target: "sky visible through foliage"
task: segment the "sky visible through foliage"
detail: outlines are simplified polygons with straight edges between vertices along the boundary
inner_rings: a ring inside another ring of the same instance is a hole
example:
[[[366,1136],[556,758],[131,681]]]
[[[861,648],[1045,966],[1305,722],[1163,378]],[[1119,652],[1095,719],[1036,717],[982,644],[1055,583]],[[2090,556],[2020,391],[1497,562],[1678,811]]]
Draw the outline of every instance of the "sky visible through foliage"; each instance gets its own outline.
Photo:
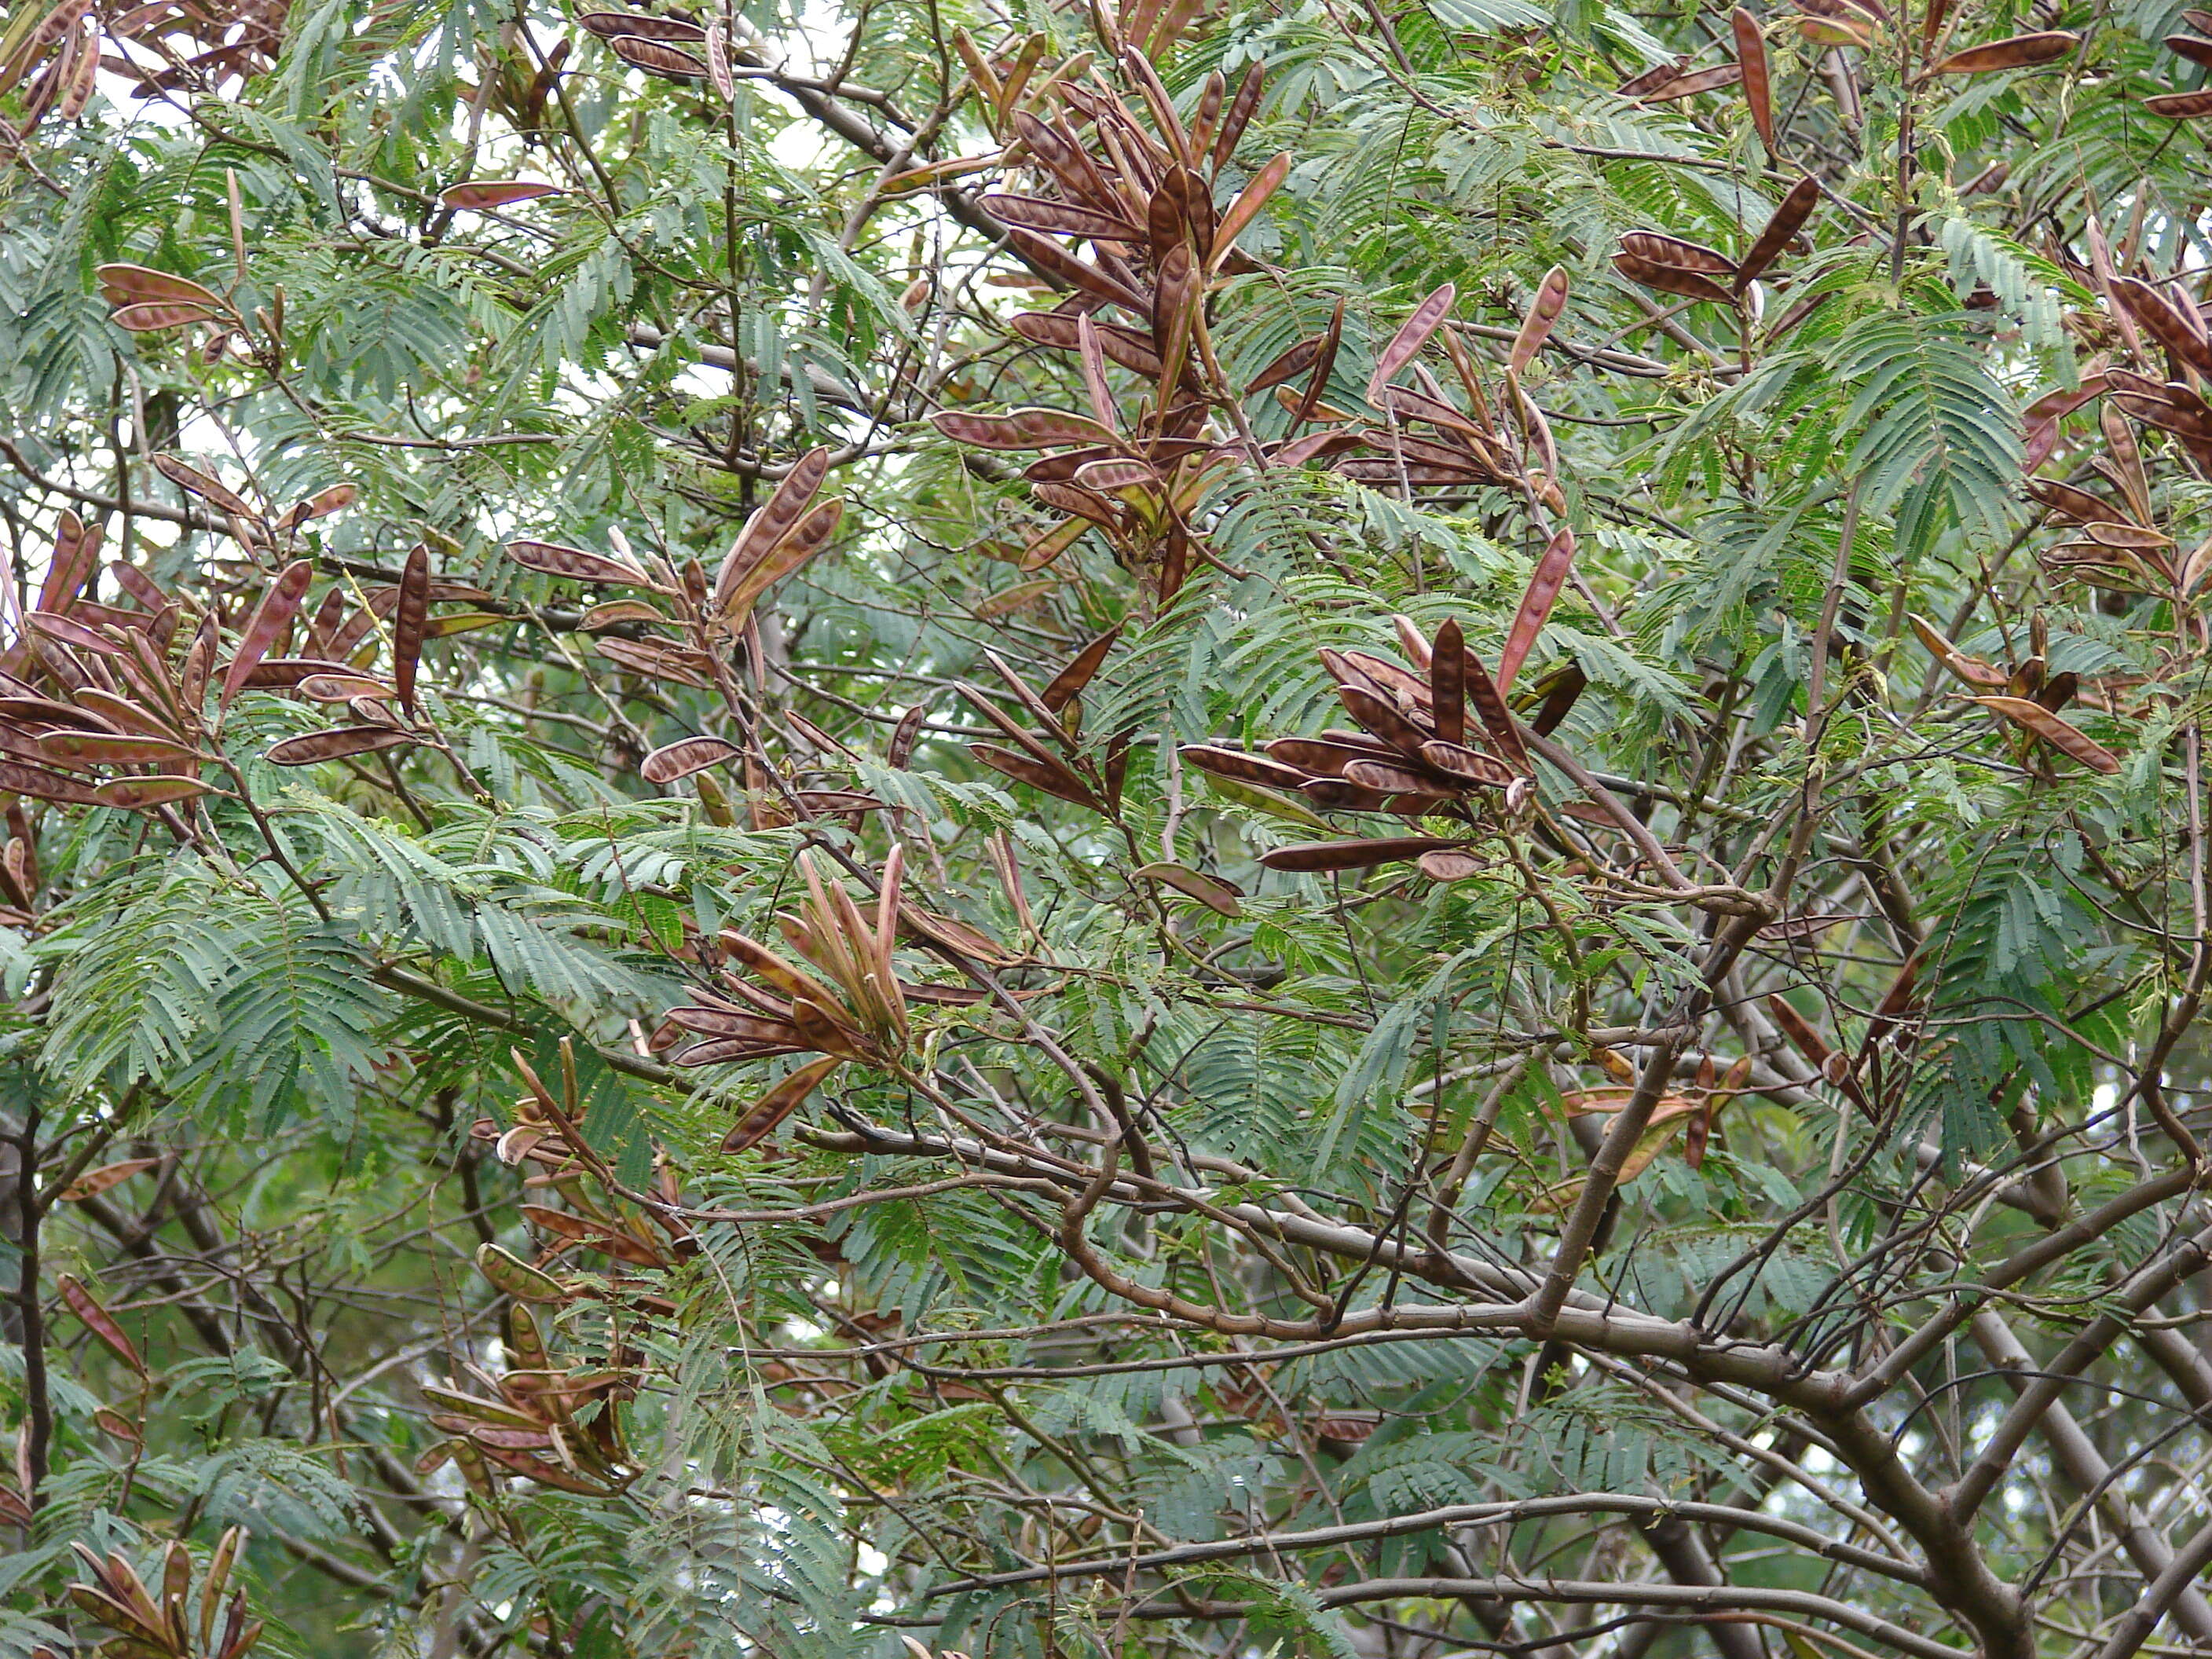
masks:
[[[0,1659],[2115,1659],[2212,1652],[2211,874],[2203,744],[2212,657],[2212,12],[2053,0],[1792,0],[1632,7],[1577,0],[826,0],[796,9],[728,0],[28,0],[0,21]]]

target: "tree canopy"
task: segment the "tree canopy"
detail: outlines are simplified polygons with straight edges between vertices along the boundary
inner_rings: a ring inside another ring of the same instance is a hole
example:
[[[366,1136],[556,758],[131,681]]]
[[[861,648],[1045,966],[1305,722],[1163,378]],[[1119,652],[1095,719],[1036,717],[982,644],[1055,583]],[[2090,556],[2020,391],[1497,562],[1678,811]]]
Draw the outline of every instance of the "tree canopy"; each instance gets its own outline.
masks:
[[[0,1651],[120,1659],[890,1659],[1212,1656],[2096,1659],[2212,1651],[2212,1055],[2200,1034],[2212,958],[2203,732],[2212,690],[2210,14],[2069,0],[1785,0],[1633,9],[1579,0],[18,0],[0,32]]]

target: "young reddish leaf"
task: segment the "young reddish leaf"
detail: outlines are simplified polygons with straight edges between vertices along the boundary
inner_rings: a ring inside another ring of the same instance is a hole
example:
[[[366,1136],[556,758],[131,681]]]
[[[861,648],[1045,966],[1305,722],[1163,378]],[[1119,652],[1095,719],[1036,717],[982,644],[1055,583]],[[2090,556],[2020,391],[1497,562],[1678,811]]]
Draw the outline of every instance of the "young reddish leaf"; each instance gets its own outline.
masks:
[[[402,571],[393,621],[394,685],[401,708],[411,717],[416,708],[416,688],[421,652],[426,638],[430,584],[429,554],[427,544],[418,544],[410,552]]]
[[[1571,530],[1562,529],[1553,538],[1536,568],[1500,653],[1496,684],[1500,696],[1510,690],[1514,678],[1533,647],[1540,631],[1571,571],[1577,547]]]
[[[747,1109],[725,1138],[720,1150],[732,1153],[744,1152],[767,1138],[846,1061],[840,1056],[828,1055],[799,1066]]]
[[[1805,222],[1820,198],[1819,180],[1808,174],[1788,192],[1737,268],[1733,285],[1740,293],[1773,264]]]
[[[664,785],[738,757],[743,752],[738,744],[714,735],[701,735],[682,739],[651,751],[640,764],[641,775],[649,782]]]
[[[93,1334],[142,1378],[147,1375],[146,1366],[132,1342],[115,1320],[75,1276],[64,1273],[57,1279],[58,1287],[69,1307]]]
[[[2112,775],[2121,769],[2118,757],[2063,718],[2033,701],[2010,696],[1980,696],[1971,700],[2007,718],[2100,774]]]
[[[1740,6],[1732,14],[1731,25],[1746,99],[1755,128],[1769,156],[1775,153],[1775,132],[1770,67],[1762,27],[1754,15]]]
[[[1455,287],[1449,282],[1429,294],[1403,323],[1377,359],[1367,385],[1367,395],[1370,403],[1376,400],[1385,386],[1413,359],[1449,313],[1455,300]]]
[[[302,766],[390,749],[415,742],[408,733],[387,726],[358,726],[307,733],[277,742],[267,752],[264,758],[279,766]]]
[[[289,633],[313,579],[314,567],[307,560],[293,561],[272,582],[242,628],[240,641],[222,682],[217,705],[226,709],[238,691],[246,686],[254,669]]]
[[[124,778],[101,784],[95,792],[103,805],[125,810],[143,810],[193,799],[213,791],[211,786],[194,779],[177,776]]]
[[[2074,53],[2080,45],[2080,37],[2070,33],[2054,31],[2015,36],[1972,47],[1950,55],[1934,65],[1929,74],[1968,74],[2013,70],[2050,63]]]
[[[450,186],[441,193],[440,200],[447,208],[457,210],[488,210],[545,197],[566,194],[561,187],[545,183],[515,180],[468,182]]]
[[[526,568],[556,577],[597,584],[651,586],[650,577],[635,565],[611,556],[563,545],[533,540],[520,540],[505,544],[507,556]]]
[[[1259,861],[1268,869],[1291,872],[1321,872],[1371,867],[1383,864],[1417,859],[1428,853],[1453,848],[1455,844],[1440,837],[1406,836],[1314,842],[1273,849],[1261,855]]]
[[[1508,358],[1508,373],[1520,374],[1538,355],[1564,311],[1569,293],[1569,278],[1564,268],[1555,265],[1546,274],[1532,300],[1521,329],[1513,343]]]
[[[1223,214],[1214,231],[1207,269],[1218,270],[1234,249],[1236,240],[1286,178],[1291,167],[1293,156],[1287,151],[1273,157],[1249,180]]]

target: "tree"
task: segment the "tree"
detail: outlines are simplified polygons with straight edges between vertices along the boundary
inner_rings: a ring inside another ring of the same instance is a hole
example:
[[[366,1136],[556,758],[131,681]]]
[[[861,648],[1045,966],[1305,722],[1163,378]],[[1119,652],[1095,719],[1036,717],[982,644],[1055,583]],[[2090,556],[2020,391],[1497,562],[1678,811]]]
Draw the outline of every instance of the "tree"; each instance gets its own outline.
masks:
[[[0,1646],[130,1659],[358,1655],[1348,1654],[2094,1656],[2212,1651],[2212,1219],[2203,1203],[2212,910],[2203,774],[2212,421],[2201,13],[1835,1],[1643,13],[1513,0],[630,9],[39,0],[0,35],[0,496],[14,571],[0,659],[8,1422]]]

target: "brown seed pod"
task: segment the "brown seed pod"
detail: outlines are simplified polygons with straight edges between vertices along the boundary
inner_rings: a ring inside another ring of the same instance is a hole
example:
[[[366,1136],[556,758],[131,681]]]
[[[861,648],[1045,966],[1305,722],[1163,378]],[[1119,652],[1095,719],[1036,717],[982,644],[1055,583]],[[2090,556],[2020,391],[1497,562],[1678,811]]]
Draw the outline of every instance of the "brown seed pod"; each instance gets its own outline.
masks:
[[[743,753],[738,745],[716,735],[699,735],[677,741],[650,752],[640,764],[640,774],[650,783],[666,784],[737,758]]]
[[[708,66],[699,58],[665,41],[633,33],[613,36],[608,43],[616,54],[632,65],[660,78],[676,80],[703,80],[708,78]]]
[[[1732,13],[1731,29],[1739,62],[1747,103],[1755,128],[1768,155],[1775,151],[1775,132],[1770,68],[1763,30],[1756,16],[1740,6]]]
[[[2036,702],[2017,696],[1992,695],[1973,697],[1971,701],[1992,710],[2097,772],[2111,775],[2121,769],[2119,757],[2056,714]]]
[[[2011,37],[1954,52],[1935,64],[1928,73],[1935,75],[1993,72],[2041,65],[2070,55],[2080,46],[2080,37],[2067,32],[2053,31]]]
[[[679,18],[635,12],[591,12],[580,15],[575,20],[579,26],[599,37],[611,40],[625,34],[690,44],[702,41],[706,32],[700,25]]]
[[[475,181],[453,185],[440,193],[440,200],[444,206],[457,210],[489,210],[535,199],[567,193],[560,187],[550,184],[520,180]]]
[[[1413,357],[1449,314],[1456,297],[1455,286],[1448,283],[1428,294],[1407,319],[1379,356],[1367,385],[1367,397],[1372,404],[1384,387]]]
[[[1451,848],[1458,844],[1438,836],[1402,836],[1316,842],[1273,849],[1261,855],[1260,861],[1266,867],[1280,872],[1311,873],[1373,867],[1379,865],[1417,859],[1428,853]]]
[[[1733,284],[1739,293],[1768,269],[1804,224],[1820,199],[1820,189],[1818,180],[1808,173],[1786,194],[1768,222],[1746,253],[1736,271]]]
[[[280,741],[269,750],[264,757],[273,764],[286,766],[308,765],[398,747],[416,741],[408,733],[389,727],[376,726],[359,726],[307,733]]]
[[[532,540],[521,540],[507,544],[504,550],[510,559],[527,568],[556,577],[598,584],[652,586],[647,574],[632,563],[611,556],[560,544]]]

